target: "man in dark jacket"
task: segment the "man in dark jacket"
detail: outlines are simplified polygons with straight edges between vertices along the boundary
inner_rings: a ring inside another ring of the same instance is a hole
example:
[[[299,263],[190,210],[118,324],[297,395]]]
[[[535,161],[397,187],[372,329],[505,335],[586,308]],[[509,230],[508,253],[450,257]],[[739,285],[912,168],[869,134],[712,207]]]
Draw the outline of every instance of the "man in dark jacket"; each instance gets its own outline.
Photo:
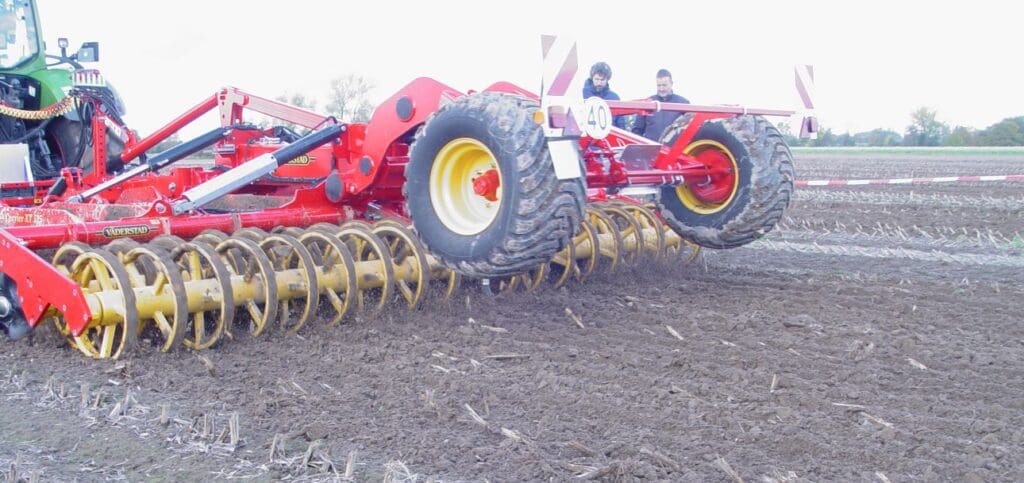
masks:
[[[604,62],[597,62],[591,67],[590,76],[585,82],[583,89],[583,98],[598,97],[607,100],[620,100],[620,96],[610,89],[609,83],[611,76],[611,70],[609,65]],[[625,116],[613,116],[613,125],[618,128],[625,129]]]
[[[668,126],[684,113],[669,111],[659,111],[646,115],[638,115],[632,128],[633,132],[655,141],[659,141],[661,136]],[[671,73],[665,69],[661,69],[656,73],[657,93],[647,99],[661,102],[690,104],[687,99],[674,93],[672,89],[673,83]]]

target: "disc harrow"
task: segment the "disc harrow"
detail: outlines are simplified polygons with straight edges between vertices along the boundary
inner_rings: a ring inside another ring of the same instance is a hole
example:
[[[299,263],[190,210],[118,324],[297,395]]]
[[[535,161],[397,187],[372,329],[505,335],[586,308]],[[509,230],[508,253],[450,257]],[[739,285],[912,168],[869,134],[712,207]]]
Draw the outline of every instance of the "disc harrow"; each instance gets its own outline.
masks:
[[[366,123],[345,121],[229,87],[217,91],[144,139],[122,124],[109,100],[113,94],[91,82],[71,90],[92,133],[61,152],[90,154],[92,163],[57,159],[66,167],[27,187],[4,185],[14,195],[0,198],[0,332],[15,341],[47,320],[76,348],[93,358],[116,358],[136,348],[204,350],[232,340],[322,330],[399,305],[415,311],[431,298],[447,300],[462,286],[490,295],[562,287],[594,276],[646,264],[690,263],[700,247],[735,248],[759,239],[778,222],[789,202],[793,186],[792,157],[783,137],[763,115],[790,116],[789,111],[637,101],[581,102],[568,92],[577,49],[553,37],[543,37],[547,88],[539,95],[504,81],[465,93],[428,77],[414,79],[379,105]],[[648,116],[660,111],[680,113],[657,143],[606,124],[618,115]],[[156,147],[207,113],[219,115],[220,126],[157,153]],[[179,162],[204,152],[213,152],[212,165]],[[271,125],[254,125],[247,112],[271,118]],[[18,148],[9,151],[14,168],[24,159]]]
[[[74,347],[92,358],[117,358],[142,340],[164,353],[182,345],[193,350],[209,349],[226,338],[255,337],[274,332],[293,334],[312,323],[334,328],[356,311],[374,315],[395,299],[412,311],[420,307],[430,292],[447,301],[464,282],[462,277],[429,254],[405,220],[384,217],[372,223],[356,219],[339,225],[320,222],[307,228],[280,227],[268,232],[255,228],[243,228],[230,235],[209,229],[189,240],[166,234],[143,244],[124,238],[97,248],[76,241],[62,245],[53,255],[52,264],[81,286],[92,315],[85,332],[74,338],[60,316],[51,317],[53,323]],[[581,282],[596,271],[613,271],[646,259],[665,262],[673,260],[692,261],[700,249],[678,238],[649,207],[623,202],[589,204],[578,234],[552,260],[526,273],[508,277],[475,281],[488,294],[562,287],[571,281]]]

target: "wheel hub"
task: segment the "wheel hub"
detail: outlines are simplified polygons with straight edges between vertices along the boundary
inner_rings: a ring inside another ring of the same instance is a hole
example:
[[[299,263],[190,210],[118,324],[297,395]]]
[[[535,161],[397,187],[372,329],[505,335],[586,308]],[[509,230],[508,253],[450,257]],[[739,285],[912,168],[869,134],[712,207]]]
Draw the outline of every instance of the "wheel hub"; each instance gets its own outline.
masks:
[[[708,140],[700,140],[687,147],[686,153],[695,159],[701,165],[707,168],[710,172],[697,183],[689,183],[676,189],[677,194],[684,205],[691,210],[703,214],[710,214],[720,211],[731,202],[738,188],[738,163],[727,148],[719,142]]]
[[[474,235],[483,231],[496,219],[501,205],[502,181],[495,156],[484,144],[477,140],[469,138],[459,138],[451,141],[438,152],[431,169],[429,185],[431,203],[439,219],[447,228],[461,235]]]
[[[496,169],[490,169],[482,175],[473,179],[473,187],[476,194],[483,197],[487,200],[493,202],[497,201],[497,191],[500,186],[500,179]]]

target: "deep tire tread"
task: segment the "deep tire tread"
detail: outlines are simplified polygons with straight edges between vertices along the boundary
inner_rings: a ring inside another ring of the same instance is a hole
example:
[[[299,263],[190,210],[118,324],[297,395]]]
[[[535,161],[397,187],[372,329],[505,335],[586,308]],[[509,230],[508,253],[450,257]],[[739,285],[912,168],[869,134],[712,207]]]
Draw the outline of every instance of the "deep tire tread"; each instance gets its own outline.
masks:
[[[571,240],[579,226],[586,197],[583,179],[559,180],[555,175],[543,131],[533,120],[533,113],[540,108],[535,101],[516,95],[483,92],[462,97],[438,110],[417,133],[406,169],[406,180],[416,175],[411,173],[417,144],[423,137],[431,135],[431,121],[440,116],[464,116],[486,124],[488,134],[497,145],[503,146],[515,161],[518,174],[515,194],[505,198],[514,201],[503,238],[482,256],[471,259],[449,255],[447,250],[423,235],[423,221],[413,217],[412,222],[427,249],[447,266],[464,275],[480,278],[519,274],[547,262]],[[403,190],[410,213],[410,190],[408,180]],[[501,159],[503,154],[495,152],[495,156]]]
[[[667,224],[684,239],[708,248],[734,248],[753,242],[772,230],[781,219],[790,202],[794,188],[795,172],[792,155],[781,133],[770,122],[759,116],[740,116],[733,118],[711,122],[717,123],[745,146],[747,153],[743,153],[748,159],[738,159],[737,162],[749,162],[751,170],[749,182],[737,188],[742,192],[746,189],[748,197],[736,195],[747,203],[720,224],[703,224],[683,221],[659,198],[658,207]],[[683,116],[667,129],[663,137],[663,143],[671,142],[685,129],[692,116]],[[675,195],[669,190],[665,190],[661,196]]]

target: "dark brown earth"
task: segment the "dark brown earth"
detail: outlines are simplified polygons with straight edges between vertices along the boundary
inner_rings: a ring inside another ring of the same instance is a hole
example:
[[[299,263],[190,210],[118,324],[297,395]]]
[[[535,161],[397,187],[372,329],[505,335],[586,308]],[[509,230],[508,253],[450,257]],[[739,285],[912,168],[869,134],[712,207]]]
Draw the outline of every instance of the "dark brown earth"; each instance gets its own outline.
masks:
[[[94,362],[42,332],[31,343],[0,343],[0,479],[38,481],[119,479],[160,481],[250,479],[394,481],[562,481],[580,478],[669,481],[1023,481],[1024,470],[1024,183],[995,183],[800,189],[780,229],[749,247],[704,254],[695,264],[633,268],[561,289],[488,298],[466,289],[448,304],[437,302],[411,313],[397,308],[379,317],[352,321],[333,330],[308,326],[297,336],[236,340],[206,352],[142,353],[118,362]],[[800,178],[850,178],[1024,173],[1024,159],[1018,156],[797,154]]]

